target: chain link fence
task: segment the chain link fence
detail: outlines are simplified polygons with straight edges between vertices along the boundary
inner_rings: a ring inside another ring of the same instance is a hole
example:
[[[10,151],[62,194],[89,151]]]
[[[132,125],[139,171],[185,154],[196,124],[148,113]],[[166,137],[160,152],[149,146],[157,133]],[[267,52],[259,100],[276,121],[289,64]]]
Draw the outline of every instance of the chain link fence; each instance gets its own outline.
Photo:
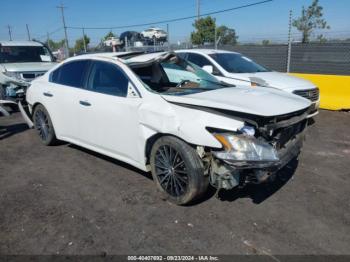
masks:
[[[350,43],[319,43],[297,44],[293,43],[291,47],[290,72],[299,73],[322,74],[345,75],[350,75]],[[272,44],[268,45],[246,44],[247,45],[223,46],[218,46],[218,49],[238,52],[273,70],[283,72],[287,72],[288,54],[288,44]],[[203,48],[214,48],[214,46],[206,46]]]

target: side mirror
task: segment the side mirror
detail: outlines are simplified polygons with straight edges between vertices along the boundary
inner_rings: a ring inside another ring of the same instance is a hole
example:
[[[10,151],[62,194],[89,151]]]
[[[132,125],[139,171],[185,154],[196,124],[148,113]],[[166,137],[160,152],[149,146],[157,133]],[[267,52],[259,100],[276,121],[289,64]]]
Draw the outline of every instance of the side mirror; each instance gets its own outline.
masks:
[[[204,65],[202,68],[203,70],[211,74],[213,73],[214,69],[212,65]]]

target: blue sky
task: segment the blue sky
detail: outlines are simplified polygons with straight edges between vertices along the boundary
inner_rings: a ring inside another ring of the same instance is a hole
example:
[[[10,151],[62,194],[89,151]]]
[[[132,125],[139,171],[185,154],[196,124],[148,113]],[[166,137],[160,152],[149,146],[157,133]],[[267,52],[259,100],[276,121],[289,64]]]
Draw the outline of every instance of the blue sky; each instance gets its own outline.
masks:
[[[104,27],[127,25],[195,15],[196,11],[196,0],[110,0],[63,0],[63,4],[68,7],[65,11],[67,26]],[[235,29],[241,42],[258,41],[265,39],[280,41],[287,39],[289,10],[293,10],[293,17],[299,16],[303,5],[308,6],[312,0],[275,0],[265,4],[216,15],[217,24],[224,24]],[[32,37],[40,38],[45,41],[46,32],[52,32],[61,27],[62,23],[60,13],[56,6],[60,4],[60,0],[1,0],[0,33],[0,39],[8,39],[7,25],[11,24],[14,40],[26,39],[25,23],[29,25]],[[326,31],[325,36],[334,37],[350,38],[350,0],[320,0],[320,4],[324,7],[324,16],[332,28]],[[201,0],[201,13],[234,7],[259,1],[260,0]],[[193,20],[169,23],[171,42],[187,40],[192,29]],[[110,30],[85,30],[91,38],[93,44],[98,42],[101,37]],[[81,36],[81,30],[68,30],[70,44],[74,42],[76,38]],[[126,29],[114,29],[114,33],[119,34],[126,30],[142,31],[145,27]],[[63,39],[63,33],[62,29],[51,35],[53,39]],[[298,32],[294,28],[293,33],[296,40],[298,37]],[[166,24],[155,24],[155,26],[166,28]]]

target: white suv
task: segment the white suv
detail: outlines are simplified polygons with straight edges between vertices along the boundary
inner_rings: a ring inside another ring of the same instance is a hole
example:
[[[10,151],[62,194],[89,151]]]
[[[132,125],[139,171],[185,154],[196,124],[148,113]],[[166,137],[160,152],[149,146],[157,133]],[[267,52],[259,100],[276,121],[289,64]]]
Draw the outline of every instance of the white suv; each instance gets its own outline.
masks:
[[[39,42],[33,41],[0,41],[0,100],[15,100],[21,98],[24,94],[25,89],[29,86],[30,82],[50,69],[56,64],[54,58],[49,49]]]
[[[167,37],[167,33],[163,30],[159,28],[152,27],[152,28],[147,29],[141,32],[141,34],[144,38],[155,39],[161,41],[165,41]]]
[[[208,72],[214,75],[217,79],[230,84],[252,86],[261,86],[279,89],[291,93],[301,96],[308,99],[312,102],[313,109],[310,113],[309,117],[315,116],[318,112],[320,99],[319,94],[319,89],[314,84],[309,81],[283,73],[273,71],[263,66],[258,64],[249,58],[244,56],[240,53],[222,50],[204,49],[191,49],[189,50],[177,50],[176,53],[181,57],[201,67]]]

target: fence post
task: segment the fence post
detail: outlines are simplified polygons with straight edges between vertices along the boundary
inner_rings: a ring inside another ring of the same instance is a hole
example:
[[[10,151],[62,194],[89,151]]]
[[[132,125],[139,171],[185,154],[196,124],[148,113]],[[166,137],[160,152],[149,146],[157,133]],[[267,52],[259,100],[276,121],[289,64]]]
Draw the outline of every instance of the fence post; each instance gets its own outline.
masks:
[[[289,24],[288,41],[288,46],[287,63],[287,73],[291,72],[290,71],[291,55],[292,39],[291,34],[292,18],[292,10],[290,10],[289,15]]]

